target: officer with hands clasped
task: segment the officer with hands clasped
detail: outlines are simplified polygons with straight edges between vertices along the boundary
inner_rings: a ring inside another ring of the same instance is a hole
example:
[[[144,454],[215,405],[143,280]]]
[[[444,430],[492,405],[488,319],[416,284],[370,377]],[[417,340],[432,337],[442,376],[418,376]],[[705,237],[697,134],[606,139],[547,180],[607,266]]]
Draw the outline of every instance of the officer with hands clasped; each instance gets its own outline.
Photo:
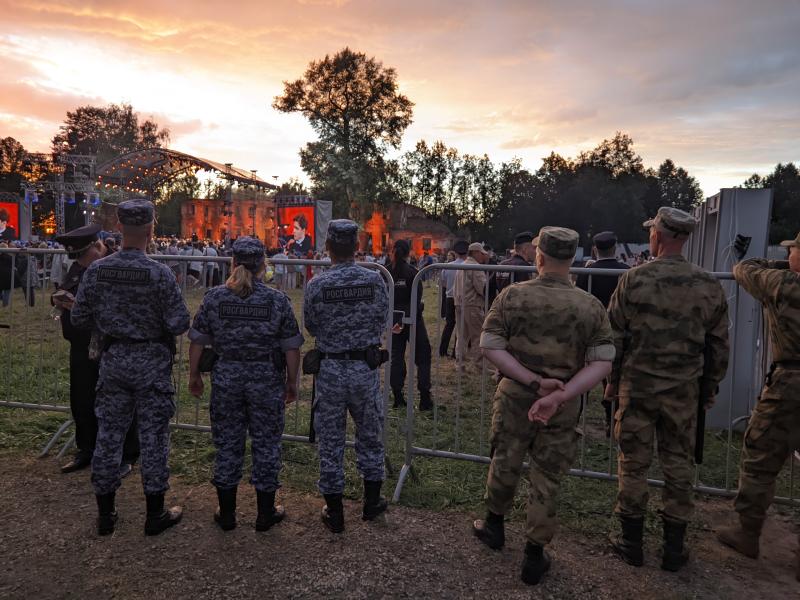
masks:
[[[284,431],[284,405],[297,399],[296,383],[303,340],[289,299],[285,294],[266,285],[262,280],[265,269],[264,245],[252,237],[240,237],[233,244],[233,270],[225,284],[213,288],[207,292],[190,328],[190,392],[199,398],[203,391],[200,364],[204,346],[211,346],[218,357],[211,376],[210,420],[216,453],[213,482],[217,490],[220,507],[213,518],[224,531],[236,528],[236,504],[237,488],[242,476],[246,437],[249,430],[252,443],[252,467],[251,482],[256,489],[258,513],[255,530],[265,531],[285,517],[283,508],[274,504],[276,491],[280,486],[278,476],[281,469],[281,437]]]

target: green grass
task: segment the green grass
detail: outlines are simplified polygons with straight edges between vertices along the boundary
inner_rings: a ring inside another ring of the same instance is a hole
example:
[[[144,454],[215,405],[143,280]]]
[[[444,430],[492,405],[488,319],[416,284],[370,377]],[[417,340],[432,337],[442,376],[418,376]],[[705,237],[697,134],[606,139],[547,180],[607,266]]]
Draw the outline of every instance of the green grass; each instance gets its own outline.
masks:
[[[0,329],[0,399],[45,404],[68,405],[68,345],[61,337],[60,324],[50,316],[51,308],[39,293],[35,308],[25,306],[20,290],[15,291],[13,309],[0,309],[0,323],[10,323],[13,329]],[[443,324],[437,322],[438,292],[431,284],[425,290],[425,316],[434,355],[433,380],[437,411],[416,417],[414,441],[415,446],[488,456],[488,441],[494,385],[489,379],[482,390],[479,377],[458,375],[452,361],[437,357],[438,341]],[[406,481],[401,501],[404,505],[437,510],[482,511],[487,465],[472,462],[418,457],[414,458],[413,476]],[[565,527],[597,535],[607,530],[616,492],[616,483],[577,477],[564,477],[559,500],[559,517]],[[2,408],[0,412],[0,454],[36,454],[68,415],[62,414]],[[171,471],[188,483],[205,483],[211,480],[214,452],[209,433],[175,430],[172,437]],[[699,484],[735,488],[742,435],[736,431],[732,437],[731,454],[726,462],[727,433],[708,430],[705,441],[705,461],[699,471]],[[602,408],[594,396],[579,427],[583,432],[583,454],[572,467],[608,473],[616,473],[616,456],[605,439]],[[284,443],[282,482],[296,489],[315,492],[318,469],[316,450],[306,443]],[[188,343],[184,336],[181,342],[184,358],[175,368],[177,417],[181,423],[208,425],[208,384],[204,398],[198,401],[188,394],[186,354]],[[387,455],[392,468],[387,475],[386,493],[391,494],[404,459],[405,411],[390,409],[387,424]],[[286,408],[286,434],[308,435],[310,378],[302,377],[299,402]],[[354,452],[346,451],[346,495],[355,499],[361,495],[361,483],[356,472]],[[522,480],[511,518],[524,518],[527,483]],[[790,495],[790,475],[788,466],[779,477],[777,495]],[[202,299],[202,290],[187,290],[186,300],[193,315]],[[653,515],[661,493],[654,489],[651,493],[653,509],[648,527],[658,527]],[[290,294],[298,319],[301,313],[301,294],[299,290]],[[658,479],[662,478],[656,460],[649,476]],[[312,347],[312,340],[307,338],[304,350]]]

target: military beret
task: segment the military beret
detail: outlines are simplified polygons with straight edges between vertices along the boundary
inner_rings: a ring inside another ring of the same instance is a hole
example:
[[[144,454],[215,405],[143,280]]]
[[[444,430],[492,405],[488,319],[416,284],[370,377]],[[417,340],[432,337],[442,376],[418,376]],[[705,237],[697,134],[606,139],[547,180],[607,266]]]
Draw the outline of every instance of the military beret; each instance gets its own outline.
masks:
[[[347,219],[334,219],[329,224],[327,234],[327,239],[335,243],[350,244],[355,244],[357,241],[358,226],[354,221]]]
[[[644,228],[649,228],[655,226],[674,234],[676,236],[683,235],[687,236],[693,232],[697,224],[695,218],[688,213],[679,209],[672,207],[660,207],[655,217],[643,223]]]
[[[455,242],[453,247],[454,251],[458,254],[467,254],[469,245],[465,240],[459,240]]]
[[[265,249],[263,243],[258,239],[247,236],[236,238],[232,246],[232,251],[234,256],[238,262],[257,262],[265,257]]]
[[[55,237],[55,241],[63,245],[70,257],[79,254],[88,248],[94,242],[98,239],[102,226],[99,224],[90,224],[73,230]]]
[[[534,234],[528,231],[526,231],[516,235],[514,239],[514,245],[518,245],[532,242],[534,239]]]
[[[800,247],[800,233],[798,233],[798,234],[794,240],[789,240],[783,241],[779,244],[784,247]]]
[[[132,199],[119,204],[117,208],[117,215],[118,219],[121,224],[135,226],[148,224],[154,221],[155,210],[153,203],[145,199]]]
[[[601,250],[605,250],[610,249],[616,246],[618,240],[616,234],[611,231],[605,231],[597,234],[593,237],[593,242],[596,247]]]
[[[577,232],[571,229],[559,227],[543,227],[539,233],[539,242],[538,249],[551,258],[562,260],[573,259],[578,246],[579,236]]]

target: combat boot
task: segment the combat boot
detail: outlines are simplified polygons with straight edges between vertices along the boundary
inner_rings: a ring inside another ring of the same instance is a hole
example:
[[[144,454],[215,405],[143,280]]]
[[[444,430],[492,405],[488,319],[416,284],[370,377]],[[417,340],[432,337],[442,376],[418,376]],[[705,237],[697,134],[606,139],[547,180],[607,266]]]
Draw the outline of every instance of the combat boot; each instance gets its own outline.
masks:
[[[688,550],[684,547],[685,536],[687,525],[685,522],[679,522],[663,518],[663,534],[664,538],[662,562],[661,568],[667,571],[676,572],[688,562],[689,556]]]
[[[386,499],[380,496],[382,481],[370,481],[364,480],[364,501],[362,518],[366,521],[371,521],[375,519],[386,511],[388,507],[388,503]]]
[[[329,530],[334,533],[342,533],[344,530],[344,518],[342,500],[342,494],[323,494],[327,504],[322,508],[322,521]]]
[[[477,520],[473,522],[473,531],[476,537],[491,549],[498,550],[504,546],[504,517],[487,510],[486,520]]]
[[[743,555],[754,559],[759,557],[759,542],[763,521],[739,515],[740,525],[721,528],[717,533],[717,539],[722,543],[732,548]]]
[[[433,411],[433,403],[431,398],[431,394],[430,390],[420,390],[420,400],[419,411]]]
[[[403,390],[400,388],[393,388],[392,390],[394,399],[393,408],[398,408],[406,406],[406,402],[403,394]]]
[[[269,492],[261,491],[257,491],[257,501],[258,513],[255,526],[256,531],[262,532],[267,530],[284,519],[285,515],[284,507],[275,505],[275,491]]]
[[[96,499],[98,508],[98,513],[97,524],[98,534],[102,536],[112,534],[115,529],[115,525],[118,519],[118,515],[115,508],[115,492],[101,495],[96,495]]]
[[[159,494],[146,494],[147,514],[145,524],[145,535],[151,536],[159,534],[180,522],[182,517],[182,509],[176,506],[164,511],[164,493]]]
[[[619,515],[621,527],[621,534],[608,536],[613,550],[618,555],[627,563],[633,566],[639,567],[643,565],[643,540],[644,518]]]
[[[523,561],[521,573],[521,578],[523,582],[529,585],[535,585],[539,583],[543,575],[550,569],[551,561],[549,555],[544,551],[544,547],[527,541],[525,549],[525,557]]]
[[[237,489],[236,487],[225,489],[217,487],[218,502],[219,506],[214,515],[214,520],[224,532],[232,530],[236,527],[236,509]]]

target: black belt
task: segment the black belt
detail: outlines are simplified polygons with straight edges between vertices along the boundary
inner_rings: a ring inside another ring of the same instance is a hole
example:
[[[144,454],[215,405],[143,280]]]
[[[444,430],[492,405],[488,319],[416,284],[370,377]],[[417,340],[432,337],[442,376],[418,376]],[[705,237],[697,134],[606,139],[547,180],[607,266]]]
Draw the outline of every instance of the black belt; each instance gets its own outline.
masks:
[[[788,360],[784,361],[777,361],[773,362],[773,367],[779,367],[785,369],[791,370],[795,370],[800,369],[800,360]]]
[[[320,352],[320,358],[323,359],[346,360],[359,360],[363,361],[366,360],[366,350],[357,350],[355,351],[349,351],[338,353],[324,352]]]
[[[223,354],[219,357],[223,360],[226,360],[238,362],[272,362],[273,358],[273,354],[271,353],[268,355],[237,355]]]

